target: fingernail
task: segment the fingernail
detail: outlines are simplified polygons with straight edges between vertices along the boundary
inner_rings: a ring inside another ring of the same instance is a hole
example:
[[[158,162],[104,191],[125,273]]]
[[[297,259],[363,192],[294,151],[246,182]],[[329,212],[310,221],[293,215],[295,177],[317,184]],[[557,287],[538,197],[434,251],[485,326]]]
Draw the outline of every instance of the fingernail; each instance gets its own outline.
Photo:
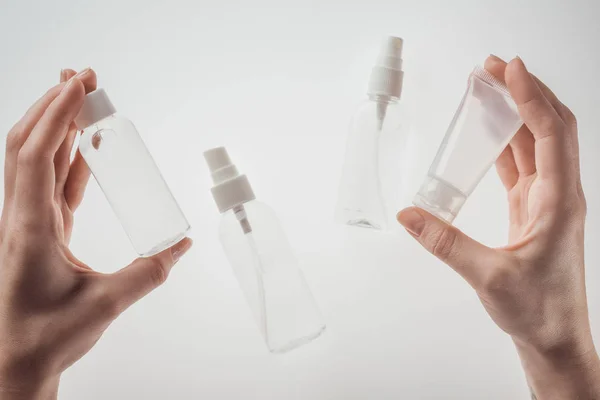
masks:
[[[516,55],[514,59],[523,69],[527,71],[527,68],[522,58],[518,55]]]
[[[65,71],[64,69],[61,69],[60,74],[60,81],[61,83],[65,81],[66,76]]]
[[[186,238],[172,248],[172,255],[173,261],[174,263],[178,262],[181,257],[190,249],[193,243],[192,239]]]
[[[494,54],[489,54],[489,58],[493,59],[494,61],[503,62],[504,62],[504,60]]]
[[[76,76],[74,76],[68,80],[65,85],[61,91],[62,92],[66,90],[71,86],[74,81],[78,80],[78,77]]]
[[[425,220],[421,214],[414,208],[408,208],[399,212],[397,216],[398,221],[402,224],[407,231],[416,237],[420,236],[423,231],[425,224]]]
[[[84,69],[79,72],[74,76],[78,77],[81,77],[88,73],[91,69],[91,67],[88,67]]]

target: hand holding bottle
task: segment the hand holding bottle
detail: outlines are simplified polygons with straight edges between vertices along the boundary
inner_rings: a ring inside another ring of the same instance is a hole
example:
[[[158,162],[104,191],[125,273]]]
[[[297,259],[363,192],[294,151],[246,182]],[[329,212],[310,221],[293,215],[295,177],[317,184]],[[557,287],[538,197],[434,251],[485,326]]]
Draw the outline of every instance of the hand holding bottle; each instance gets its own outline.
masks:
[[[585,287],[584,260],[584,227],[586,205],[580,179],[577,128],[574,115],[544,84],[528,72],[521,59],[517,58],[507,63],[491,55],[486,61],[485,68],[499,79],[506,82],[524,124],[496,162],[497,170],[507,191],[509,204],[509,245],[496,249],[488,248],[467,236],[454,227],[415,207],[399,212],[398,220],[424,247],[458,272],[476,291],[484,306],[496,324],[513,338],[524,366],[533,393],[540,399],[600,398],[600,362],[591,336]]]
[[[68,249],[73,223],[73,213],[81,203],[90,172],[80,154],[71,162],[70,155],[77,131],[73,122],[80,110],[86,93],[96,89],[96,74],[88,68],[76,75],[72,70],[62,71],[61,84],[52,88],[36,102],[8,134],[5,171],[5,197],[0,226],[0,355],[0,396],[1,400],[55,398],[60,374],[91,349],[111,322],[123,311],[162,283],[175,263],[192,245],[188,238],[152,257],[139,259],[115,274],[101,274],[79,261]]]

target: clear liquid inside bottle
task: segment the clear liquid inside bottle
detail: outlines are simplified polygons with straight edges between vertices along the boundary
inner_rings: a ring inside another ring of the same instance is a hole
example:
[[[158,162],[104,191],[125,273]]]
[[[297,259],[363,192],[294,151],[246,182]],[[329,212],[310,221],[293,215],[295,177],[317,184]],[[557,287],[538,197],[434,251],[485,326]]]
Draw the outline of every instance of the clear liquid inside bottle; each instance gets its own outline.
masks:
[[[220,227],[220,238],[224,249],[269,350],[274,353],[284,353],[309,342],[320,336],[325,329],[325,324],[289,244],[274,212],[267,206],[257,201],[251,201],[224,213]]]
[[[522,124],[517,107],[503,82],[499,82],[491,74],[480,67],[476,67],[470,76],[467,90],[432,163],[427,176],[413,201],[418,206],[451,223],[482,178],[514,136]]]
[[[134,126],[128,119],[114,115],[95,123],[85,129],[82,134],[79,146],[80,151],[122,225],[137,253],[143,256],[153,255],[171,246],[184,238],[190,226],[145,145]]]
[[[383,162],[381,154],[382,138],[391,135],[407,136],[407,125],[404,119],[405,115],[396,97],[380,95],[372,95],[361,107],[353,120],[347,144],[345,158],[336,211],[336,221],[343,224],[360,227],[383,230],[387,229],[393,216],[395,204],[391,204],[390,195],[396,189],[384,186],[383,175],[388,172],[388,166]],[[392,184],[400,186],[400,175],[397,180]],[[402,148],[398,148],[398,157],[401,157]],[[404,141],[395,141],[400,144]]]

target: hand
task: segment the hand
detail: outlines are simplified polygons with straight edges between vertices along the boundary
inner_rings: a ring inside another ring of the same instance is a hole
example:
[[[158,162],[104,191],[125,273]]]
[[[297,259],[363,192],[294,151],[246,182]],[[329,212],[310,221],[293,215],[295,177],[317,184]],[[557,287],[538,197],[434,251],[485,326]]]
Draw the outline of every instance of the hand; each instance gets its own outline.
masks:
[[[114,274],[97,273],[77,259],[68,249],[73,223],[73,213],[81,202],[89,176],[89,171],[80,153],[70,163],[70,155],[77,132],[73,122],[83,103],[85,94],[96,89],[96,73],[89,68],[76,75],[71,69],[61,72],[62,83],[52,88],[38,100],[8,134],[6,152],[4,206],[0,223],[0,399],[55,399],[60,374],[90,350],[113,320],[128,307],[164,282],[172,266],[191,246],[191,240],[187,238],[170,248],[150,258],[141,258]]]
[[[509,213],[509,245],[496,249],[488,248],[423,210],[412,207],[399,212],[398,220],[424,247],[458,272],[474,288],[487,311],[496,324],[511,336],[517,347],[533,391],[540,399],[600,398],[600,364],[591,336],[586,298],[584,268],[584,227],[586,204],[580,180],[577,128],[574,115],[542,82],[528,72],[520,57],[513,60],[508,64],[492,55],[486,61],[485,68],[506,84],[517,105],[524,124],[496,162],[497,171],[508,193]]]

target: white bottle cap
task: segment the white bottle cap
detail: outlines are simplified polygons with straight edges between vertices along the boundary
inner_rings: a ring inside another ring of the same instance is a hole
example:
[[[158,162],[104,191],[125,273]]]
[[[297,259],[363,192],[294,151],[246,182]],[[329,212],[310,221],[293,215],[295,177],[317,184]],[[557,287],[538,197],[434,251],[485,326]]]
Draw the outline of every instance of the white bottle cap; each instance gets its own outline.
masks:
[[[254,193],[246,176],[240,175],[236,167],[231,161],[226,149],[223,147],[218,147],[204,152],[204,156],[211,173],[214,185],[211,190],[215,201],[220,212],[223,213],[238,206],[255,199]]]
[[[82,108],[74,121],[78,129],[82,130],[116,113],[116,110],[106,93],[104,89],[98,89],[86,95]]]
[[[386,38],[381,49],[376,65],[372,69],[367,93],[370,95],[382,95],[399,98],[401,94],[403,78],[402,63],[402,59],[403,39],[391,36]]]

